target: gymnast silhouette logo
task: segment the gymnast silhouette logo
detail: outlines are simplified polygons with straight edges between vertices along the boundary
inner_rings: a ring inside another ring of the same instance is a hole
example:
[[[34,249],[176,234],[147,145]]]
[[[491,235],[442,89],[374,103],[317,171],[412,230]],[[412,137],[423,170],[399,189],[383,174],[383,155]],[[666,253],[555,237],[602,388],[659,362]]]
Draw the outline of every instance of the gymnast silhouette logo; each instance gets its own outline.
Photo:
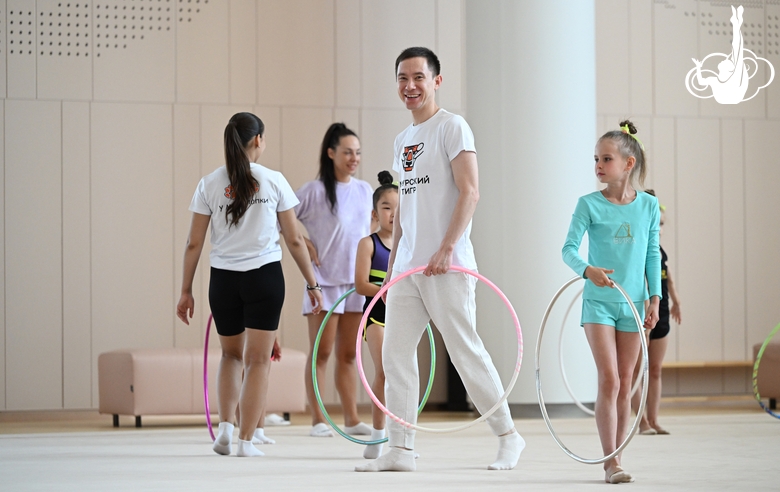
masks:
[[[423,153],[424,142],[419,144],[404,147],[404,151],[402,157],[403,163],[403,167],[404,171],[409,172],[413,170],[416,159]]]
[[[708,55],[702,60],[692,59],[695,65],[686,75],[685,82],[687,90],[696,97],[704,99],[712,97],[720,104],[737,104],[751,99],[757,95],[760,90],[766,87],[774,80],[774,67],[770,62],[744,47],[744,40],[740,30],[744,20],[742,16],[744,10],[741,5],[736,9],[732,6],[732,15],[730,19],[733,29],[732,50],[730,54],[714,53]],[[765,63],[769,70],[769,78],[765,84],[757,88],[747,97],[750,80],[758,73],[759,61]],[[711,58],[721,61],[717,64],[718,72],[702,68],[706,61]]]

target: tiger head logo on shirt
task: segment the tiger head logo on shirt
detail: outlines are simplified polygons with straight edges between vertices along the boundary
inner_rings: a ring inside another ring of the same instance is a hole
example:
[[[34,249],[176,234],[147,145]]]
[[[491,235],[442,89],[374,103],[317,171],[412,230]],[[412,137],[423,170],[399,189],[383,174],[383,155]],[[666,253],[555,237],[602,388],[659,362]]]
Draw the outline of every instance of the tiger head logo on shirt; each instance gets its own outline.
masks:
[[[227,198],[231,199],[235,199],[235,191],[232,185],[230,185],[224,188],[224,196]],[[259,185],[255,184],[255,193],[259,192]]]
[[[403,163],[403,167],[404,171],[409,172],[413,170],[415,161],[423,152],[424,143],[420,143],[418,144],[404,147],[404,151],[402,157]]]

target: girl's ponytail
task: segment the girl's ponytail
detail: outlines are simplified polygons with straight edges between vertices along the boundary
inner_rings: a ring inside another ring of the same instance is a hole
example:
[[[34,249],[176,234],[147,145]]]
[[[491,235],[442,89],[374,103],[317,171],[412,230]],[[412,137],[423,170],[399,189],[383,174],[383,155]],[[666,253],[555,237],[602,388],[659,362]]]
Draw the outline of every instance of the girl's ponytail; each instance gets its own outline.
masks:
[[[225,196],[233,200],[226,208],[226,220],[231,226],[237,225],[248,208],[252,198],[259,188],[259,183],[251,173],[250,163],[246,151],[250,141],[258,135],[262,137],[264,133],[264,125],[258,117],[250,113],[237,113],[230,120],[225,129],[224,136],[224,146],[226,167],[230,185],[225,191]]]

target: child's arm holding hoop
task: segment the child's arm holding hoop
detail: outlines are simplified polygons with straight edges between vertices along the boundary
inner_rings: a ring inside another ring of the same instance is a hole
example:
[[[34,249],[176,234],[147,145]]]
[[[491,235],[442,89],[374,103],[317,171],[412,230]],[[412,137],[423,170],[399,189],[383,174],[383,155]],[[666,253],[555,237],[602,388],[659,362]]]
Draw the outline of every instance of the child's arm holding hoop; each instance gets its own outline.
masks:
[[[613,287],[612,281],[607,275],[615,272],[613,270],[591,266],[580,257],[579,250],[582,238],[590,225],[590,216],[587,211],[587,207],[581,198],[578,203],[572,218],[566,240],[562,250],[562,256],[565,263],[576,273],[582,277],[589,280],[599,287]]]

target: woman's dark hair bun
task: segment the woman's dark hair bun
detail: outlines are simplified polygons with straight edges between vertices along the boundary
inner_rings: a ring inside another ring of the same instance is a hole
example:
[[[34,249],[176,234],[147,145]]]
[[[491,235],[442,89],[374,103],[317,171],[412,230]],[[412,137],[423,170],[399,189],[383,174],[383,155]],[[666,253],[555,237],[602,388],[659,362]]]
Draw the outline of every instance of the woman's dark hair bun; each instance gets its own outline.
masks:
[[[382,185],[387,185],[392,184],[394,179],[392,175],[389,171],[383,170],[378,173],[378,180],[381,186]]]
[[[629,134],[634,135],[638,133],[638,132],[634,124],[629,120],[625,120],[621,122],[620,121],[619,127],[622,128],[627,125],[629,130]]]

